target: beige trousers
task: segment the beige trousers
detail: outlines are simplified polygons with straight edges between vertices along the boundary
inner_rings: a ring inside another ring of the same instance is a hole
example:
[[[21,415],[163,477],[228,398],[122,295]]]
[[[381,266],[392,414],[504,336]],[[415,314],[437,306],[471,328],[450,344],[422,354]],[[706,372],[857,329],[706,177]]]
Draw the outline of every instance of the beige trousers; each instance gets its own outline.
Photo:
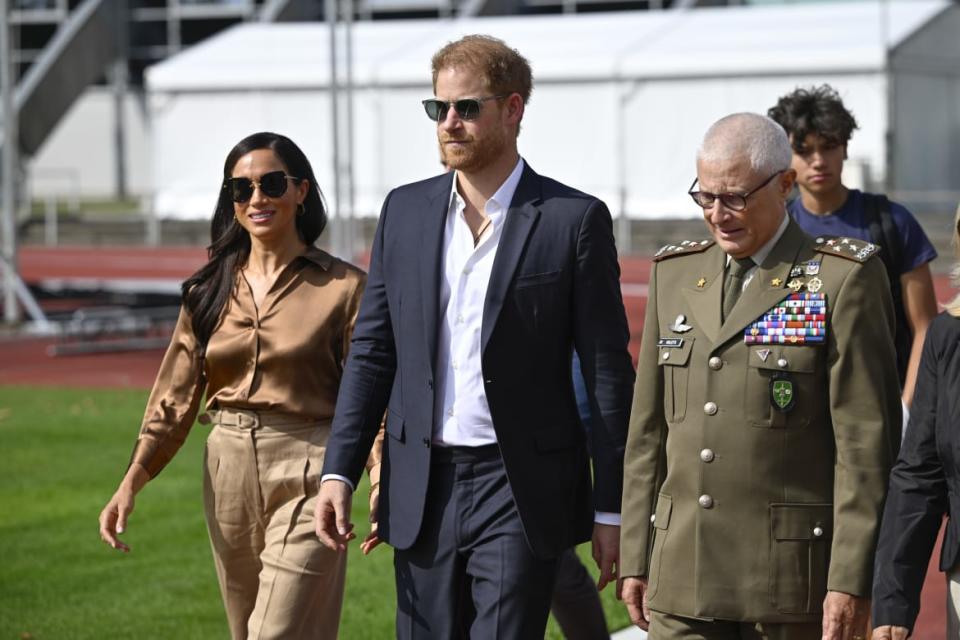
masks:
[[[333,639],[337,637],[346,569],[346,556],[327,549],[317,540],[312,517],[330,422],[320,423],[289,414],[230,410],[208,412],[203,421],[214,425],[207,441],[204,480],[205,510],[218,578],[232,636],[235,640],[298,639]]]
[[[960,638],[960,569],[955,568],[947,573],[947,632],[946,637],[952,639],[956,639]]]

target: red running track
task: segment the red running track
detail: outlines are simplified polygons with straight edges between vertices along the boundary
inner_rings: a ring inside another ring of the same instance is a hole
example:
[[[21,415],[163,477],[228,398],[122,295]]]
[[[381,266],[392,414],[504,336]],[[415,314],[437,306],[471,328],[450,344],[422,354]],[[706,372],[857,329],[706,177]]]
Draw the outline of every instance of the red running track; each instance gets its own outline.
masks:
[[[100,248],[76,247],[40,248],[26,247],[19,254],[20,273],[26,282],[33,284],[54,280],[138,281],[179,283],[202,265],[207,257],[203,248]],[[66,386],[108,388],[150,388],[162,357],[163,350],[51,358],[46,352],[51,340],[19,338],[0,342],[0,385]],[[621,260],[623,293],[631,334],[630,349],[635,360],[638,351],[646,300],[646,290],[651,264],[649,258],[628,257]],[[923,607],[913,636],[914,640],[931,640],[943,638],[945,631],[945,579],[937,570],[938,545],[929,567],[923,594]],[[935,283],[938,299],[944,303],[953,295],[947,276],[936,276]]]

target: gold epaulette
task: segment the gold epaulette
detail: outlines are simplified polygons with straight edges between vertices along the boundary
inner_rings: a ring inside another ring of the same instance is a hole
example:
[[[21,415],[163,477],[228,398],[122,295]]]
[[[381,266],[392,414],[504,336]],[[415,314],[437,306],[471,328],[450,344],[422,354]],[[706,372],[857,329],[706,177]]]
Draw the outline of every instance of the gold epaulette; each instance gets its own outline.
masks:
[[[696,241],[684,240],[678,243],[665,245],[657,251],[653,257],[653,261],[658,261],[677,256],[702,252],[714,244],[714,240],[706,240]]]
[[[818,236],[815,240],[815,249],[819,252],[829,255],[834,255],[862,263],[866,261],[880,251],[880,246],[870,242],[854,238],[840,237]]]

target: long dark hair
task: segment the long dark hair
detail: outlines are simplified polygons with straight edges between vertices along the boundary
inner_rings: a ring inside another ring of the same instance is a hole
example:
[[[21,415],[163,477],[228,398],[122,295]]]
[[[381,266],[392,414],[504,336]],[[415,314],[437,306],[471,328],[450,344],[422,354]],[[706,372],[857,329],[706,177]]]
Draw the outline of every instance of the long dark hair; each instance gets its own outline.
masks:
[[[198,341],[204,350],[220,319],[221,314],[232,292],[237,270],[247,261],[251,247],[249,234],[234,218],[234,204],[227,190],[221,187],[211,225],[211,243],[207,248],[208,262],[182,284],[182,295],[184,304],[192,316],[192,327]],[[287,137],[275,133],[261,132],[248,136],[235,145],[226,158],[223,171],[224,182],[232,176],[233,169],[241,157],[255,150],[268,149],[273,151],[293,177],[309,180],[309,189],[303,204],[303,212],[296,216],[296,229],[301,240],[309,246],[313,244],[326,226],[327,218],[322,198],[311,165],[299,147]]]

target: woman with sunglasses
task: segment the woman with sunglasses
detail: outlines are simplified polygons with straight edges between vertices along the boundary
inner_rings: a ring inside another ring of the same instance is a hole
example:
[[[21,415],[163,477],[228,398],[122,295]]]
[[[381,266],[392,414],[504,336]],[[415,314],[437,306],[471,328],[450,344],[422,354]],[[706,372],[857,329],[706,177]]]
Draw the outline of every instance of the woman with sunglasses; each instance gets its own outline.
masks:
[[[313,246],[326,224],[325,210],[310,163],[290,139],[273,133],[258,133],[241,140],[226,157],[222,186],[213,217],[208,262],[184,283],[181,315],[152,390],[128,471],[100,516],[100,537],[115,550],[130,551],[121,539],[137,493],[171,460],[187,436],[205,395],[206,411],[199,422],[213,425],[206,446],[204,473],[205,510],[220,588],[233,638],[336,638],[345,578],[345,555],[324,548],[314,533],[313,512],[323,457],[343,367],[365,280],[363,272]],[[379,446],[375,446],[368,464],[373,488],[379,475]],[[371,510],[375,509],[377,496],[371,492]],[[377,542],[374,530],[365,543]]]

